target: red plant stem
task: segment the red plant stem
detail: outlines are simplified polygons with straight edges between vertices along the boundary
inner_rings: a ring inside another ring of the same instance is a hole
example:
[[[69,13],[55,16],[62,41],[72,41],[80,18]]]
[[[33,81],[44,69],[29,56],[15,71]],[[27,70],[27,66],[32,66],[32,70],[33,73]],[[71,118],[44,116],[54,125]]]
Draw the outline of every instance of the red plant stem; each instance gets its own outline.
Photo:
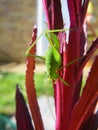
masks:
[[[43,0],[43,3],[46,16],[48,25],[49,30],[50,29],[62,29],[63,27],[63,21],[61,9],[61,5],[60,0]]]
[[[27,58],[27,62],[25,63],[27,63],[26,78],[26,90],[28,98],[28,100],[31,112],[32,117],[34,122],[35,128],[37,130],[44,130],[43,124],[42,121],[40,112],[37,100],[36,91],[34,85],[34,76],[35,62],[35,57],[29,56]],[[30,43],[31,46],[32,44],[36,39],[37,30],[38,29],[34,28],[31,42]],[[29,53],[34,55],[35,53],[35,46],[33,46],[30,51]]]
[[[68,128],[71,116],[71,114],[73,106],[74,95],[76,87],[77,78],[76,76],[76,72],[78,64],[78,62],[75,62],[75,63],[67,67],[66,68],[66,72],[64,80],[70,84],[70,86],[67,86],[63,85],[62,92],[63,90],[62,99],[63,107],[62,116],[63,114],[62,121],[62,130],[64,129],[67,130]],[[67,50],[67,63],[71,63],[69,62],[72,61],[78,57],[79,57],[79,52],[78,52],[79,50],[78,49],[80,41],[79,43],[80,38],[79,40],[80,35],[79,30],[74,30],[76,31],[71,31],[70,34],[69,42]],[[74,44],[75,42],[75,46]]]
[[[51,21],[52,21],[51,16],[52,12],[51,14],[51,0],[43,0],[43,3],[46,16],[47,20],[48,28],[51,29],[52,28]]]
[[[62,115],[61,111],[62,107],[61,108],[62,103],[61,105],[62,101],[61,103],[61,90],[60,81],[61,80],[57,79],[56,84],[56,98],[55,96],[56,100],[56,122],[58,122],[56,126],[56,130],[60,130],[61,128],[61,116],[62,118],[61,113]]]
[[[89,4],[89,0],[84,0],[83,5],[81,8],[81,25],[83,25],[86,14],[88,5]]]

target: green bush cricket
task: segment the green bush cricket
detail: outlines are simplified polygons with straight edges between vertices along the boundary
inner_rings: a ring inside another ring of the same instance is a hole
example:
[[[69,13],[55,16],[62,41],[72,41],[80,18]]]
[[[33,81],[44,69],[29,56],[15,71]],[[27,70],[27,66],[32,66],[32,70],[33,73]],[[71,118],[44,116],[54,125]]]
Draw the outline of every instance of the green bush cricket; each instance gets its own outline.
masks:
[[[46,30],[41,33],[41,34],[33,43],[28,49],[26,53],[26,56],[34,56],[41,59],[45,61],[47,70],[47,73],[50,79],[55,80],[59,78],[65,85],[69,86],[69,84],[65,81],[60,76],[58,73],[58,70],[61,70],[59,69],[64,67],[61,67],[62,59],[61,61],[61,56],[59,52],[60,45],[57,35],[54,33],[59,32],[63,32],[67,30],[70,30],[68,29],[60,29],[58,30]],[[30,54],[29,53],[29,52],[34,45],[35,45],[42,35],[45,35],[49,42],[49,48],[48,48],[45,56],[38,56]],[[73,30],[75,29],[70,29]]]

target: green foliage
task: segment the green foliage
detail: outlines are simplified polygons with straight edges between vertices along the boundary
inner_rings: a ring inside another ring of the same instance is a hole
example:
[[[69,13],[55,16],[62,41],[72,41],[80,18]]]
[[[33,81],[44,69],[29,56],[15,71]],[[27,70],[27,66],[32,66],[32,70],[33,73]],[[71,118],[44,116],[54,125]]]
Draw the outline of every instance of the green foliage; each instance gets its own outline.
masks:
[[[25,92],[25,90],[23,86],[24,86],[24,76],[22,74],[10,73],[4,72],[0,72],[0,113],[14,114],[13,113],[13,112],[15,109],[15,94],[16,84],[19,82],[20,85],[22,90],[23,90],[24,94]]]
[[[21,90],[23,93],[26,99],[26,93],[24,83],[25,85],[25,75],[23,74],[16,73],[12,73],[0,72],[0,113],[3,113],[9,115],[14,113],[15,111],[15,96],[16,84],[19,83]],[[48,78],[45,73],[36,73],[35,76],[35,84],[38,97],[39,96],[43,95],[44,94],[53,95],[53,91],[51,86],[52,84],[50,80]]]

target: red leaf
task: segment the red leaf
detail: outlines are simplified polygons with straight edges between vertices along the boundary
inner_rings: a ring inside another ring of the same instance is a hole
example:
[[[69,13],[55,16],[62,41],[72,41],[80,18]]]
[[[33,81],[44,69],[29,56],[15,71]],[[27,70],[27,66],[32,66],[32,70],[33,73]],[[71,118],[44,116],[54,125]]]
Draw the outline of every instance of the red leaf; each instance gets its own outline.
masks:
[[[23,96],[21,92],[20,91],[19,87],[17,87],[16,94],[16,116],[17,130],[34,130],[31,119],[29,112],[27,107]]]
[[[98,38],[96,38],[95,41],[93,41],[92,45],[91,45],[86,54],[80,61],[80,66],[83,66],[80,68],[83,68],[87,62],[94,53],[98,47]]]
[[[93,114],[86,120],[84,124],[83,123],[80,130],[97,130],[98,126],[98,104],[97,102],[96,108],[94,112],[95,113],[91,113]]]
[[[28,98],[30,108],[32,116],[36,130],[44,130],[43,124],[42,121],[40,112],[38,104],[37,99],[36,93],[34,85],[34,76],[35,62],[35,57],[31,56],[28,56],[27,58],[27,62],[25,63],[27,63],[26,78],[26,90]],[[36,39],[37,30],[38,29],[34,28],[32,36],[32,40],[31,40],[30,44],[31,46]],[[30,50],[30,51],[29,53],[34,55],[35,53],[35,44]]]
[[[73,110],[72,116],[70,124],[70,126],[69,130],[75,129],[73,130],[79,130],[79,129],[84,121],[90,116],[92,112],[94,107],[95,107],[95,104],[98,99],[98,56],[97,56],[94,62],[89,76],[86,83],[83,93],[80,99],[76,105]]]
[[[80,60],[80,66],[78,70],[78,79],[79,79],[81,75],[81,71],[82,72],[84,67],[88,61],[94,53],[98,47],[98,38],[96,38],[95,42],[94,40],[91,46],[88,50],[85,56],[81,59]]]
[[[97,49],[98,47],[98,38],[96,38],[95,42],[94,40],[91,46],[88,50],[85,56],[84,57],[83,54],[84,50],[81,50],[85,47],[82,47],[83,46],[85,45],[81,44],[82,46],[81,45],[80,53],[80,57],[82,57],[83,55],[83,58],[80,58],[79,63],[79,67],[77,73],[77,81],[79,81],[81,77],[81,72],[82,74],[83,69],[88,61]],[[80,92],[79,94],[77,91],[75,95],[77,96],[77,94],[79,98]],[[79,91],[81,89],[81,85],[79,90],[79,87],[78,85],[77,88]],[[81,40],[84,41],[83,39]],[[86,42],[84,42],[84,43],[85,43]],[[78,98],[77,98],[77,99],[78,99]]]

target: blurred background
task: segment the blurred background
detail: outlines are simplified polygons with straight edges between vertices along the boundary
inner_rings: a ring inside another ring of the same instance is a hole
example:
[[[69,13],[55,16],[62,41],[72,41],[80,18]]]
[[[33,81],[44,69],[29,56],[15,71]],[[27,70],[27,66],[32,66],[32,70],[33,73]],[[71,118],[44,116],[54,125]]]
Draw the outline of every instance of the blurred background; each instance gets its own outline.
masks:
[[[32,29],[34,25],[36,22],[36,2],[38,1],[32,0],[27,1],[25,0],[8,0],[10,1],[4,0],[0,0],[0,60],[1,62],[14,61],[19,62],[24,61],[24,54],[27,48],[27,43],[30,41],[32,33]]]
[[[38,20],[38,5],[36,0],[0,0],[0,114],[7,115],[8,117],[12,117],[15,113],[15,87],[18,82],[26,98],[25,89],[25,69],[26,71],[25,62],[25,53],[28,47],[28,43],[29,43],[31,39],[33,26],[37,23],[38,23],[37,18]],[[37,64],[36,76],[35,74],[36,84],[37,88],[36,86],[38,96],[45,94],[46,94],[47,78],[44,78],[44,81],[42,77],[46,77],[45,73],[42,73],[46,70],[45,69],[43,62],[37,61],[36,66]],[[93,10],[92,14],[94,17],[94,22],[90,24],[93,27],[88,28],[88,37],[89,47],[92,42],[92,41],[98,34],[98,0],[92,0],[93,4]],[[48,94],[52,96],[53,92],[51,89],[51,82],[49,81]],[[89,69],[89,68],[94,56],[93,56],[88,64],[87,73]],[[41,84],[44,84],[43,90]],[[98,52],[98,51],[96,51],[95,56]],[[41,66],[41,70],[40,72],[40,68]],[[95,32],[96,36],[94,34]],[[41,9],[40,12],[41,14]]]

